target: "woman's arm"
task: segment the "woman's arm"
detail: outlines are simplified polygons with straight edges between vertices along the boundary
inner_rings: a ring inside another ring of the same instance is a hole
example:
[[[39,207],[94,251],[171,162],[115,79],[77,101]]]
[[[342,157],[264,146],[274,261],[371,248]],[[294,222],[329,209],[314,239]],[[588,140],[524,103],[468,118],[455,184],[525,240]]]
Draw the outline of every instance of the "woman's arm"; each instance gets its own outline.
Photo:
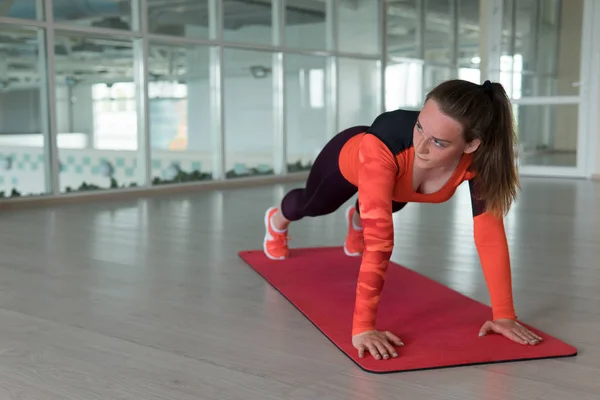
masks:
[[[374,135],[366,134],[362,140],[359,155],[358,198],[365,245],[357,283],[355,308],[353,322],[352,335],[375,329],[375,322],[380,296],[385,279],[385,274],[394,245],[394,236],[392,212],[392,198],[398,167],[394,156],[388,148]]]
[[[508,245],[502,218],[496,217],[486,212],[486,205],[484,201],[477,199],[476,188],[472,181],[469,181],[472,203],[474,222],[474,238],[489,291],[492,306],[493,320],[485,322],[480,329],[479,335],[484,336],[492,332],[500,334],[518,343],[525,345],[536,345],[544,339],[536,333],[529,330],[518,322],[513,303],[511,269]]]
[[[485,201],[478,199],[475,185],[471,179],[469,183],[471,195],[474,223],[474,239],[489,292],[494,320],[501,319],[517,319],[513,302],[511,269],[508,245],[502,218],[496,217],[486,212],[486,206]]]

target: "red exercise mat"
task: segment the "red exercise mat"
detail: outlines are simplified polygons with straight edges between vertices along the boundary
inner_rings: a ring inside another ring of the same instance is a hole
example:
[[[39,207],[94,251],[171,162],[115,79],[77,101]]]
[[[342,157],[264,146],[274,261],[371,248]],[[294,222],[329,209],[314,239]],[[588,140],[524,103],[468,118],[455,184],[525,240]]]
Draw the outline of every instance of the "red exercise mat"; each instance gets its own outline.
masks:
[[[361,368],[368,372],[383,373],[511,361],[573,356],[577,354],[577,349],[528,325],[524,325],[545,339],[536,346],[518,344],[500,335],[491,333],[481,339],[478,335],[479,330],[486,320],[491,319],[491,308],[420,274],[394,263],[390,263],[386,275],[386,280],[380,302],[377,329],[391,331],[401,338],[405,346],[397,349],[399,355],[396,359],[376,360],[368,353],[361,359],[351,342],[351,327],[357,276],[360,265],[360,257],[347,257],[341,247],[293,249],[289,259],[282,261],[269,260],[261,250],[239,252],[240,257],[268,281],[341,350]]]

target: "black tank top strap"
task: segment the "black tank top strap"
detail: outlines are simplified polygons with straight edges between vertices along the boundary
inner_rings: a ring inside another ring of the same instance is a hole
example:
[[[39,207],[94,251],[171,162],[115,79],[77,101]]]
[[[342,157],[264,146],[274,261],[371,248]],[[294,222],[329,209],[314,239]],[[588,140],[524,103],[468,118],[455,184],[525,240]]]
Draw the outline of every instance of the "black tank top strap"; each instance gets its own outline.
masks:
[[[413,145],[413,130],[419,114],[418,111],[407,110],[399,109],[382,113],[376,118],[366,132],[374,135],[380,139],[390,150],[392,154],[396,155],[409,148]]]

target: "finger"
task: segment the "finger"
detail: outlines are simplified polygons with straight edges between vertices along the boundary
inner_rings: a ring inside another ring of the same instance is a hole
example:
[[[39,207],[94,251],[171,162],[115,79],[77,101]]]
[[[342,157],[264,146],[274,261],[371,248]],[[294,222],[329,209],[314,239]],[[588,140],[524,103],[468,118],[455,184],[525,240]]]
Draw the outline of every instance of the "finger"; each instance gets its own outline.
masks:
[[[482,327],[480,330],[479,334],[480,338],[482,336],[488,335],[489,331],[494,331],[494,326],[493,322],[489,321],[487,321]]]
[[[396,356],[397,358],[397,353],[392,344],[386,340],[384,340],[383,343],[388,354],[395,358]]]
[[[543,339],[542,337],[533,332],[526,328],[523,328],[526,332],[533,336],[533,337],[539,341],[542,341]]]
[[[528,344],[527,340],[520,335],[516,332],[511,330],[511,331],[506,332],[505,335],[506,336],[516,342],[522,344]]]
[[[525,336],[530,344],[534,344],[534,345],[539,343],[539,340],[529,331],[525,329],[524,328],[521,332],[522,335]]]
[[[380,353],[374,345],[374,344],[370,342],[366,344],[366,345],[370,353],[375,359],[379,360],[381,357]]]
[[[391,352],[389,351],[386,345],[388,345],[389,344],[386,339],[382,339],[384,340],[376,341],[375,345],[379,351],[379,352],[385,361],[389,358],[390,358],[390,354],[394,352],[393,348]]]
[[[364,345],[360,345],[358,350],[358,354],[359,358],[363,358],[364,357],[365,347]]]
[[[391,357],[390,356],[381,339],[375,339],[373,340],[373,344],[377,349],[377,350],[381,356],[381,358],[386,359],[386,360]]]
[[[398,346],[403,346],[404,344],[400,338],[394,334],[388,331],[386,331],[386,337],[393,343]]]
[[[535,344],[533,337],[530,337],[526,331],[527,330],[521,329],[517,329],[515,333],[518,335],[529,344]]]
[[[523,338],[521,336],[516,330],[515,328],[511,328],[509,329],[505,329],[501,330],[500,334],[513,341],[522,344],[528,344],[526,340]]]

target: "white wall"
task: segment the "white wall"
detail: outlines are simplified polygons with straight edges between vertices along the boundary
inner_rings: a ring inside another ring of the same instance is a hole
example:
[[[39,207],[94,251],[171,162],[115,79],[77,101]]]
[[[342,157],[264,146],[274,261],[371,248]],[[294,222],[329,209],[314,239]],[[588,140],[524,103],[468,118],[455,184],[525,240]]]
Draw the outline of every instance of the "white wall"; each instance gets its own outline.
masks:
[[[596,74],[596,80],[598,93],[595,99],[597,107],[595,118],[597,132],[596,141],[596,150],[594,159],[592,160],[593,164],[591,169],[595,178],[600,180],[600,107],[600,70],[590,70],[591,73]],[[593,48],[597,49],[600,48],[600,4],[594,4],[595,12],[594,11],[595,19],[594,23],[595,25],[595,32],[593,40]],[[600,63],[600,52],[596,50],[594,57],[596,64]]]

